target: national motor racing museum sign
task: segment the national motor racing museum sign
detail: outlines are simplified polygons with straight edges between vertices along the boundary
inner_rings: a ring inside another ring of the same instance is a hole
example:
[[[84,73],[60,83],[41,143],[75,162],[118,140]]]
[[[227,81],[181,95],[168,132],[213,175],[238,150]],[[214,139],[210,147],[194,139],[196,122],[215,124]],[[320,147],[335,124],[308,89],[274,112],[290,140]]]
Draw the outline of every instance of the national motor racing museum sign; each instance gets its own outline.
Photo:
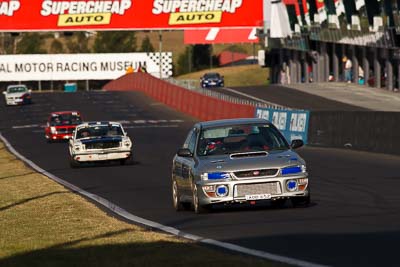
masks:
[[[154,76],[159,77],[161,72],[162,77],[165,78],[172,76],[172,53],[167,52],[160,53],[115,53],[93,54],[54,54],[50,55],[46,54],[34,55],[0,55],[0,81],[63,80],[102,80],[115,79],[125,74],[128,67],[132,67],[134,71],[143,70]]]
[[[195,28],[202,27],[206,28],[213,27],[242,27],[261,26],[263,19],[263,0],[257,0],[103,0],[97,1],[83,0],[79,1],[51,0],[0,0],[0,31],[62,31],[85,30],[115,30],[146,29]]]

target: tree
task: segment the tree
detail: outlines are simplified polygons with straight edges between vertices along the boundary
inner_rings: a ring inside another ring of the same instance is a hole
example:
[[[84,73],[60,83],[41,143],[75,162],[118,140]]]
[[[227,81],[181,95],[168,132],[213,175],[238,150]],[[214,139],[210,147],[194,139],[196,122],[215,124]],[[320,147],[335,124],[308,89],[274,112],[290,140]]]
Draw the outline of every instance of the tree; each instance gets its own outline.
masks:
[[[50,49],[50,51],[49,52],[53,54],[62,53],[63,53],[64,49],[63,50],[63,45],[59,40],[55,39],[54,39],[51,44]]]
[[[235,52],[239,53],[243,53],[247,54],[247,50],[242,46],[236,45],[232,45],[223,50],[226,51]]]
[[[191,72],[192,66],[192,55],[191,50],[192,52],[192,46],[187,46],[184,52],[185,53],[180,54],[177,61],[176,71],[176,75],[182,75]]]
[[[68,37],[66,37],[67,43],[66,41],[66,45],[70,53],[86,53],[90,52],[90,50],[88,46],[88,38],[85,33],[86,32],[77,32],[72,35]]]
[[[209,68],[210,64],[210,61],[211,49],[210,45],[194,45],[193,48],[192,58],[193,66],[194,70],[200,70]]]
[[[178,57],[176,69],[176,75],[180,75],[194,71],[197,71],[217,66],[218,61],[216,57],[212,55],[211,46],[209,45],[195,45],[186,47],[185,52]]]
[[[20,36],[15,37],[16,49],[16,54],[42,54],[46,52],[45,50],[41,48],[43,41],[39,33],[25,33]]]
[[[95,53],[118,53],[135,52],[137,48],[136,47],[136,40],[135,33],[131,31],[111,31],[107,32],[99,32],[96,37],[93,49]]]
[[[149,36],[146,36],[142,41],[141,47],[140,51],[143,52],[148,52],[146,53],[152,52],[156,51],[155,50],[150,40]]]

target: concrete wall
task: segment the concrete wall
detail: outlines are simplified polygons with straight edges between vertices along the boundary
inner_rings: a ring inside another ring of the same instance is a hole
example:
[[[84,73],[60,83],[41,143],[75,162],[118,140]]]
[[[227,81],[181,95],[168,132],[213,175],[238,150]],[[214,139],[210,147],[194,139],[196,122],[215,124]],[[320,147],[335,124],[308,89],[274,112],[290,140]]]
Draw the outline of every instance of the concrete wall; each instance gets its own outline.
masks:
[[[186,89],[172,84],[154,77],[146,73],[129,73],[107,84],[103,88],[104,90],[113,91],[139,91],[143,92],[154,99],[159,101],[179,111],[192,116],[200,120],[210,120],[245,117],[254,117],[256,107],[249,105],[233,103],[226,101],[203,95],[197,92]]]
[[[385,112],[363,111],[357,112],[335,111],[327,112],[311,112],[310,117],[308,137],[308,144],[312,145],[343,148],[346,147],[358,150],[395,154],[400,155],[400,113],[396,112]]]

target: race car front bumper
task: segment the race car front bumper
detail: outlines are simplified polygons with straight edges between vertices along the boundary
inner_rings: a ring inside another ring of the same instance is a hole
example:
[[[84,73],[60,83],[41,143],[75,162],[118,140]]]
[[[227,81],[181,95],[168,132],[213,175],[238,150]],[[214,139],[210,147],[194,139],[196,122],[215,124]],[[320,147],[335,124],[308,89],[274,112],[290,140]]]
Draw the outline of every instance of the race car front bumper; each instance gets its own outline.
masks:
[[[83,162],[102,161],[115,160],[126,159],[130,157],[132,153],[131,151],[112,151],[114,152],[102,153],[87,153],[77,154],[73,156],[73,159],[78,162]]]

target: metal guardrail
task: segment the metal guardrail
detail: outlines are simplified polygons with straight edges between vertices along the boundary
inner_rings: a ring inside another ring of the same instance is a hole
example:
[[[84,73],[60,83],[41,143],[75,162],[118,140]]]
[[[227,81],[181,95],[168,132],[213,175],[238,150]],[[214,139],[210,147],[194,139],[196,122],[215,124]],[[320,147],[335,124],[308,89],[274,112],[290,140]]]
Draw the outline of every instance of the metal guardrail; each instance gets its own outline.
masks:
[[[242,98],[230,96],[222,93],[202,88],[199,85],[199,80],[177,80],[173,78],[169,78],[164,80],[166,81],[183,88],[193,91],[195,91],[201,94],[218,99],[237,104],[241,104],[248,105],[256,107],[277,109],[292,110],[291,108],[263,100],[261,101],[244,99]]]

